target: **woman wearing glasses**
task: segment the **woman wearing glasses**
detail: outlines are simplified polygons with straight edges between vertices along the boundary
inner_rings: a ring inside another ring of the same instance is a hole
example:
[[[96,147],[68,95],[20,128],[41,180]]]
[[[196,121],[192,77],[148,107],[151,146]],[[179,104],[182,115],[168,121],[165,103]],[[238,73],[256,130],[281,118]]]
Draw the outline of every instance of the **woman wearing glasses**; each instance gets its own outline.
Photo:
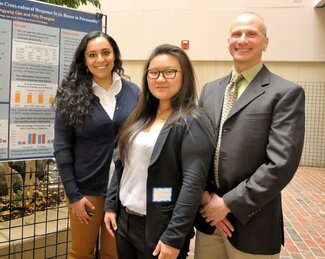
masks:
[[[119,259],[146,258],[186,258],[189,248],[190,239],[194,236],[193,223],[205,185],[208,170],[214,151],[213,131],[210,122],[205,114],[196,104],[197,96],[194,72],[190,60],[182,49],[171,45],[159,45],[153,52],[147,61],[143,77],[143,90],[138,105],[122,128],[118,138],[119,158],[116,162],[116,169],[105,202],[105,223],[108,230],[112,235],[116,235],[118,255]]]

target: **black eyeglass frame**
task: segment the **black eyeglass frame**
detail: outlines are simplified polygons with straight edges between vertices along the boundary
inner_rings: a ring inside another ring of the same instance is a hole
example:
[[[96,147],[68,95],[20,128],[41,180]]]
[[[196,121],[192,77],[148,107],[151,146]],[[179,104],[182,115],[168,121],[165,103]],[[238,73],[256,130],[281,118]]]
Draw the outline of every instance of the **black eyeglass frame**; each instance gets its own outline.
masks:
[[[160,70],[154,69],[150,69],[146,70],[147,77],[150,79],[158,79],[162,73],[163,78],[166,79],[174,79],[176,76],[178,71],[179,72],[183,70],[179,69],[168,68],[166,69]],[[167,75],[167,78],[165,72],[167,71],[171,72],[171,71],[175,74],[171,77]],[[150,74],[150,72],[154,72],[153,71],[158,73],[157,76],[153,77],[152,78],[152,74]],[[151,75],[150,77],[149,74]]]

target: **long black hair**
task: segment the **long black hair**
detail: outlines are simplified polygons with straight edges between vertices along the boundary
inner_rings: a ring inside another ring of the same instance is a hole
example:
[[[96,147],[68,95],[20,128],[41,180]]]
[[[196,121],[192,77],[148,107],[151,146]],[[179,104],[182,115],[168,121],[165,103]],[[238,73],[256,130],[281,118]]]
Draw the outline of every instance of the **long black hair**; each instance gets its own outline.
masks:
[[[112,37],[100,31],[93,31],[84,36],[76,50],[67,75],[63,80],[57,91],[55,101],[56,109],[68,125],[72,125],[79,129],[83,126],[87,116],[90,112],[90,102],[95,98],[92,87],[93,81],[93,76],[89,71],[85,63],[85,51],[90,40],[100,37],[106,38],[112,47],[115,57],[114,66],[111,72],[115,72],[124,78],[129,78],[124,75],[124,70],[122,66],[121,54],[118,45]]]
[[[155,48],[151,54],[145,65],[142,81],[142,93],[138,105],[123,126],[118,137],[118,142],[120,157],[123,162],[127,161],[127,156],[130,145],[129,144],[139,132],[148,127],[155,119],[159,103],[159,99],[152,95],[149,89],[147,78],[147,70],[153,58],[159,55],[171,55],[177,58],[180,64],[182,72],[182,85],[180,91],[171,99],[172,110],[171,114],[167,120],[166,127],[171,126],[183,119],[186,114],[191,114],[192,116],[200,121],[200,116],[197,108],[197,93],[195,73],[191,62],[186,53],[180,48],[176,46],[168,44],[163,44]]]

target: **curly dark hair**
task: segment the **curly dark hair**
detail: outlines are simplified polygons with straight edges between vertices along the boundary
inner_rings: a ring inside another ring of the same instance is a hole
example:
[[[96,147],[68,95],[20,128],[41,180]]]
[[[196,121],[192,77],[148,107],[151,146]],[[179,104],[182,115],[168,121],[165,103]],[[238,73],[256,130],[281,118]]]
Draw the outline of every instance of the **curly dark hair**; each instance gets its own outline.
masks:
[[[85,51],[90,40],[100,37],[106,38],[112,47],[115,57],[114,66],[111,73],[115,72],[124,78],[129,78],[124,73],[124,68],[123,70],[120,51],[118,45],[112,37],[100,31],[93,31],[84,36],[81,41],[75,52],[74,57],[70,66],[69,71],[65,78],[62,80],[61,84],[58,88],[55,99],[55,105],[57,110],[68,125],[75,126],[78,130],[82,127],[91,109],[90,103],[95,98],[92,87],[92,75],[87,68],[85,61]]]

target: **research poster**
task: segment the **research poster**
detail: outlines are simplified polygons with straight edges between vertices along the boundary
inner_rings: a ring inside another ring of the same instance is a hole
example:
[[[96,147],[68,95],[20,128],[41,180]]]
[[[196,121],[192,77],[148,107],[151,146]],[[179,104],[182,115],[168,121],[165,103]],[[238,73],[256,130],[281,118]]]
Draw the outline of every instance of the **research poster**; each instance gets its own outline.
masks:
[[[57,87],[68,70],[75,50],[81,39],[87,32],[95,30],[102,30],[102,19],[95,14],[81,12],[76,10],[34,1],[9,0],[5,1],[0,0],[0,127],[0,161],[5,161],[48,158],[53,156],[54,124],[54,111],[53,104]]]

